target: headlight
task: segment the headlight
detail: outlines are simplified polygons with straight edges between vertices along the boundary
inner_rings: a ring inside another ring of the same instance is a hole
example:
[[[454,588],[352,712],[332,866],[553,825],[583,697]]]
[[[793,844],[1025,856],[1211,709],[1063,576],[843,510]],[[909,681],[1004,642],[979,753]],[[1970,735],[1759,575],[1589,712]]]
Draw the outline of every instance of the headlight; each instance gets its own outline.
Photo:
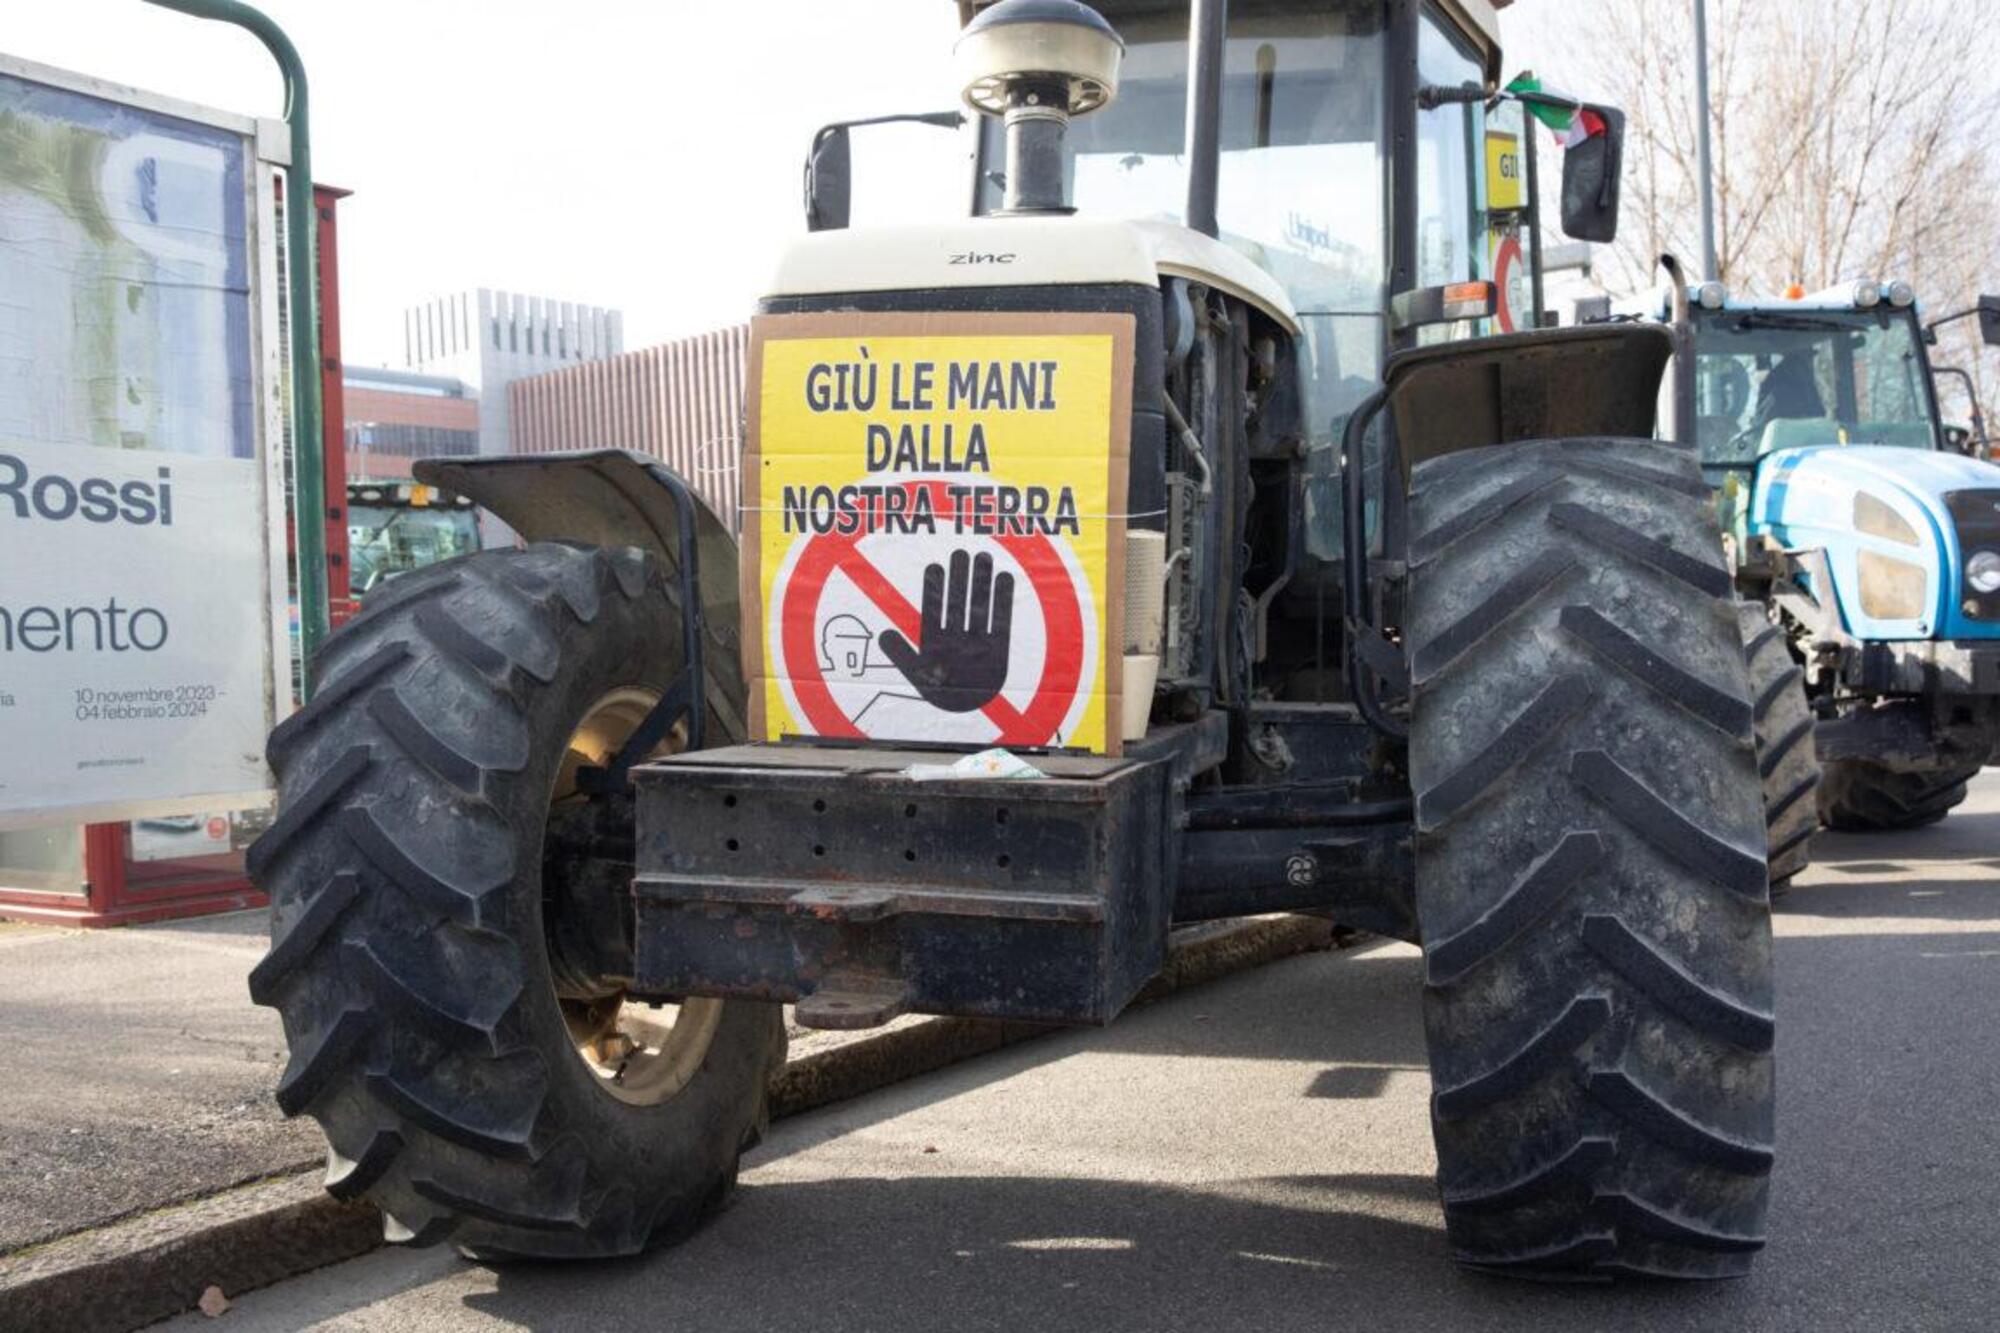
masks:
[[[1873,282],[1864,281],[1855,283],[1852,289],[1852,304],[1859,309],[1868,309],[1874,307],[1880,301],[1882,294],[1880,286]]]
[[[1727,302],[1727,288],[1719,281],[1708,281],[1699,285],[1696,291],[1696,303],[1705,310],[1721,310]]]
[[[1981,550],[1972,555],[1966,564],[1965,577],[1967,585],[1980,594],[1987,595],[2000,591],[2000,554],[1992,550]]]

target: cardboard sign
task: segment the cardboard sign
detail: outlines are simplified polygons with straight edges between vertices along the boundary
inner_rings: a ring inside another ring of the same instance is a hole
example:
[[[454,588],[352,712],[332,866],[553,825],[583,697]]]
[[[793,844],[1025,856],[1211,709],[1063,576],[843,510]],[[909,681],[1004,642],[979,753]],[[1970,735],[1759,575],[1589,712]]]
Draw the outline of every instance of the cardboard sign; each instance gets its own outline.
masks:
[[[1131,315],[1038,313],[828,314],[759,317],[753,325],[744,525],[744,601],[760,630],[744,636],[754,738],[809,737],[1116,753],[1133,326]]]

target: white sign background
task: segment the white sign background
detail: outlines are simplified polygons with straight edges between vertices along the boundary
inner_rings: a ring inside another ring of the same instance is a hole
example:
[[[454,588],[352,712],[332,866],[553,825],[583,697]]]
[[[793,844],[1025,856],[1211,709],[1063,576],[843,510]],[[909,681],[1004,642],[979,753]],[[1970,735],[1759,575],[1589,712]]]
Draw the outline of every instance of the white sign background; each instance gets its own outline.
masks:
[[[884,612],[842,572],[831,573],[813,611],[813,637],[820,673],[841,713],[871,734],[920,737],[948,744],[993,745],[999,740],[999,728],[982,709],[950,714],[925,702],[879,647],[879,634],[892,626]],[[926,568],[953,550],[992,557],[995,578],[1006,574],[1014,579],[1008,667],[1000,696],[1020,712],[1028,707],[1039,686],[1048,649],[1048,625],[1030,575],[1000,542],[985,537],[962,537],[947,547],[874,533],[858,540],[855,550],[905,596],[911,606],[921,608]],[[1079,679],[1062,683],[1076,694],[1052,744],[1067,744],[1090,700],[1088,672],[1097,659],[1098,617],[1087,580],[1066,543],[1051,542],[1080,608]],[[805,715],[792,683],[804,666],[786,661],[783,615],[768,616],[766,660],[780,665],[779,686],[795,716]],[[772,605],[785,607],[797,561],[812,538],[796,541],[773,584]],[[917,480],[957,482],[959,478],[940,474],[919,474]]]
[[[239,797],[264,788],[266,613],[259,462],[168,454],[0,445],[0,827],[29,823],[56,810],[172,800],[201,809],[203,797]],[[4,489],[18,468],[25,468],[55,513],[65,508],[65,490],[50,477],[75,486],[87,477],[156,488],[167,470],[172,523],[47,519],[30,500],[26,519]]]

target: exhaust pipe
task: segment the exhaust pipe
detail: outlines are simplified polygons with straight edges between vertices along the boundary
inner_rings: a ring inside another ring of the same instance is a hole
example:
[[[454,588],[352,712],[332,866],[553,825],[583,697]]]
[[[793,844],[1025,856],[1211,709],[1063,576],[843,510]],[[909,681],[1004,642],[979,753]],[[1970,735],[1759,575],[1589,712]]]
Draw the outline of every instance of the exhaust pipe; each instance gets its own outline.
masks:
[[[1220,235],[1217,211],[1222,70],[1228,6],[1227,0],[1193,0],[1190,17],[1188,94],[1185,144],[1189,171],[1186,222],[1191,229],[1211,237]]]

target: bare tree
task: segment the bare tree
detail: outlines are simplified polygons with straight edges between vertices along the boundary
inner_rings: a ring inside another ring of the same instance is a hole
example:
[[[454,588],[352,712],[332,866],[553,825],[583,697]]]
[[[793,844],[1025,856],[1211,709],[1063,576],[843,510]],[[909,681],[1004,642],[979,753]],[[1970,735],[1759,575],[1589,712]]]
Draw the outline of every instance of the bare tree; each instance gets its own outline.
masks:
[[[1989,7],[1973,0],[1710,0],[1710,74],[1719,276],[1739,290],[1773,293],[1796,281],[1810,290],[1855,278],[1907,278],[1933,313],[1967,304],[1980,288],[2000,288],[2000,162],[1988,147],[2000,105],[2000,50]],[[1565,0],[1562,37],[1541,64],[1548,81],[1624,107],[1631,117],[1626,158],[1626,226],[1600,276],[1615,289],[1635,291],[1656,282],[1655,256],[1670,249],[1697,266],[1699,229],[1691,0]],[[1945,332],[1937,357],[1972,370],[1984,401],[1994,397],[2000,386],[1968,323]]]

